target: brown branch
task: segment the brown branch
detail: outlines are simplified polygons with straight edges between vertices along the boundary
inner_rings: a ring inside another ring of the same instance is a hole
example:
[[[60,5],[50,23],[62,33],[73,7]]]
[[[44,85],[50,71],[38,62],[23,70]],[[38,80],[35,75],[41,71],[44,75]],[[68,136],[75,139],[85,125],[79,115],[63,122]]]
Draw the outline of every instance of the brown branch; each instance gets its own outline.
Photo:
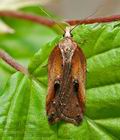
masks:
[[[45,18],[41,16],[34,15],[29,13],[20,12],[16,11],[0,11],[0,17],[14,17],[20,19],[28,20],[33,22],[36,23],[44,25],[50,27],[54,25],[56,23],[54,21],[47,18]]]
[[[0,58],[2,59],[8,64],[18,71],[19,71],[25,74],[28,74],[28,70],[24,67],[16,62],[11,56],[4,51],[2,50],[0,50]]]
[[[35,14],[26,13],[18,11],[0,11],[0,17],[12,17],[25,20],[28,20],[38,24],[41,24],[46,26],[51,27],[56,24],[56,22],[47,18],[41,16],[33,15]],[[104,17],[92,18],[80,20],[67,20],[65,21],[71,25],[82,24],[87,24],[98,23],[109,22],[116,21],[120,20],[120,15],[114,15],[112,16]]]
[[[120,19],[120,15],[114,15],[112,16],[104,17],[92,18],[80,20],[67,20],[66,22],[70,24],[71,25],[83,24],[87,24],[98,23],[102,23],[115,21],[119,21]]]

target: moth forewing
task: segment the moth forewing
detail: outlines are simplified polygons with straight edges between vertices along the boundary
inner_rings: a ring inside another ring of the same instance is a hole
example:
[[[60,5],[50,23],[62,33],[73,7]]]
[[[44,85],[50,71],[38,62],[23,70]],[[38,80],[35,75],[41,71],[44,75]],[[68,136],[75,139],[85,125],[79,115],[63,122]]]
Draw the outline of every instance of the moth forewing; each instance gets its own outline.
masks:
[[[65,36],[53,50],[51,54],[50,55],[48,63],[48,94],[46,100],[46,107],[48,118],[49,123],[54,123],[60,120],[63,120],[78,125],[81,121],[83,117],[84,106],[85,100],[85,89],[86,61],[85,57],[82,51],[78,46],[76,42],[74,42],[70,36],[71,35],[67,33]]]
[[[56,92],[55,89],[55,85],[59,84],[57,83],[59,80],[62,74],[62,56],[60,50],[58,46],[56,46],[52,51],[49,57],[48,62],[48,93],[46,99],[46,107],[47,115],[50,117],[51,114],[56,111],[54,107],[54,103],[53,101],[55,97]]]
[[[84,112],[85,100],[85,87],[86,71],[86,59],[82,50],[78,45],[74,53],[72,60],[72,74],[75,80],[76,79],[78,82],[78,86],[79,84],[78,89],[78,93],[79,101],[82,111],[83,112]]]

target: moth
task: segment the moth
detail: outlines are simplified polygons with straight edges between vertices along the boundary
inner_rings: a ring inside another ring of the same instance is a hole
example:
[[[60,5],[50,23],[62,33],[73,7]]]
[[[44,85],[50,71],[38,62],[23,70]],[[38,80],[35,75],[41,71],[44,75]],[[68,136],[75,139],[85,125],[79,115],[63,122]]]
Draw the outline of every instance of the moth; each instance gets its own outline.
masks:
[[[85,89],[86,69],[86,60],[85,56],[83,52],[76,42],[73,40],[70,28],[68,27],[67,27],[63,38],[53,50],[50,55],[48,61],[48,93],[46,99],[46,110],[48,118],[49,124],[53,124],[61,120],[78,125],[79,125],[83,118],[84,109],[85,103]]]

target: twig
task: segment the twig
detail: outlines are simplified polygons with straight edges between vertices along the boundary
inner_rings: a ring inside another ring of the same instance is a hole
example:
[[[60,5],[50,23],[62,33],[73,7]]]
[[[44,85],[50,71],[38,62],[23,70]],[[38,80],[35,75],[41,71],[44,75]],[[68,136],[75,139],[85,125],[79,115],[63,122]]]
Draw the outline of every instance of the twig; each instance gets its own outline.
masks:
[[[26,13],[18,11],[0,11],[0,17],[14,17],[20,19],[28,20],[33,22],[36,23],[41,24],[46,26],[51,27],[57,23],[51,19],[51,20],[47,18],[41,16],[33,15],[35,14]],[[120,20],[120,15],[114,15],[112,16],[104,17],[92,18],[80,20],[66,20],[65,22],[69,23],[71,25],[81,24],[85,24],[100,23],[109,22],[116,21]]]
[[[92,18],[80,20],[67,20],[66,22],[70,24],[71,25],[82,24],[86,24],[99,23],[109,22],[116,21],[120,20],[120,15],[114,15],[112,16],[104,17]]]
[[[20,12],[16,11],[0,11],[0,16],[5,17],[15,17],[15,18],[27,20],[40,24],[50,27],[54,25],[56,23],[54,21],[47,18],[45,18],[41,16],[34,15],[29,13]]]
[[[2,59],[8,64],[18,71],[19,71],[25,74],[28,74],[28,70],[24,67],[16,62],[11,56],[4,51],[2,50],[0,50],[0,58]]]

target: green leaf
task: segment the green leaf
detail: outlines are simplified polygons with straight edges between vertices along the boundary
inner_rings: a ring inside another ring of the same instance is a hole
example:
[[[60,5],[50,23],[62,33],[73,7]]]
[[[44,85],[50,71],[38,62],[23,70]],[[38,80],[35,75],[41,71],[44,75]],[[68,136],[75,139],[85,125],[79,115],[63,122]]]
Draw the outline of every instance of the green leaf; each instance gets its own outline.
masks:
[[[120,139],[120,110],[120,61],[120,26],[119,22],[112,22],[114,23],[104,24],[81,25],[73,31],[74,39],[79,45],[82,48],[87,59],[87,69],[86,92],[86,109],[84,119],[79,127],[75,126],[72,124],[64,123],[60,123],[56,124],[54,129],[50,127],[47,131],[46,138],[43,134],[40,136],[44,139],[54,139],[56,140],[61,139],[66,140],[64,139],[77,140],[116,140]],[[43,67],[47,64],[48,57],[51,51],[59,41],[62,38],[59,38],[48,44],[43,46],[35,55],[32,60],[29,66],[29,70],[31,74],[39,81],[40,86],[45,86],[45,89],[47,89],[47,67]],[[45,126],[47,126],[47,122],[44,122],[44,126],[40,126],[44,129],[40,132],[46,132]],[[50,136],[47,135],[52,130],[54,130],[53,134]],[[41,102],[44,104],[45,96],[44,96]]]

